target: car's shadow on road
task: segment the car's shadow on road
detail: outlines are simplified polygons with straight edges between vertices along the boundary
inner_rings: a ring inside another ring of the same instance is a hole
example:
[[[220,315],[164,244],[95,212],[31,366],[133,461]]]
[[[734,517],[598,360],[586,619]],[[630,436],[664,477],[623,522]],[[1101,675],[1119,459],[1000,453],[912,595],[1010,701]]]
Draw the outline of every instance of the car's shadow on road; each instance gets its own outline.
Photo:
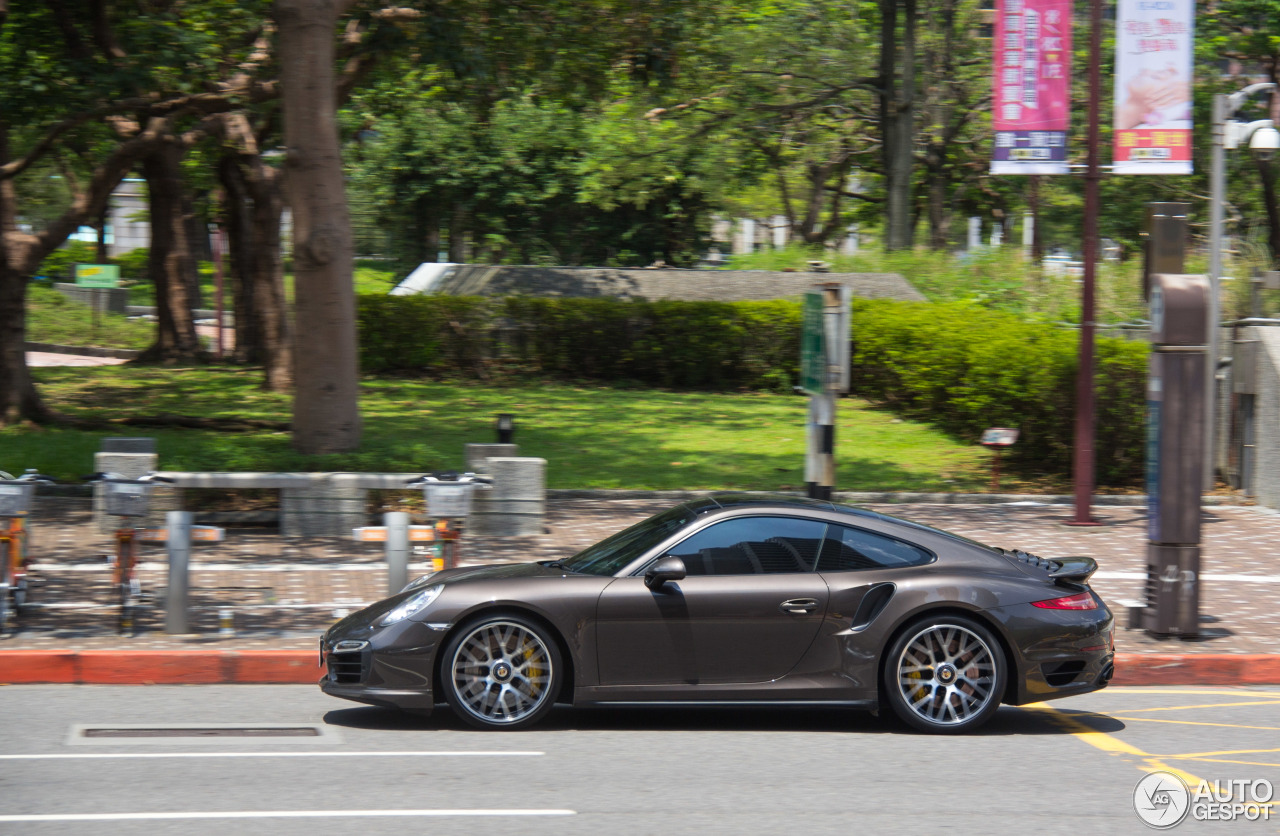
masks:
[[[530,733],[576,731],[725,732],[884,734],[921,734],[883,713],[878,717],[867,711],[831,706],[771,706],[767,707],[681,706],[629,706],[621,707],[579,708],[559,706],[532,729]],[[990,721],[973,734],[977,736],[1048,736],[1090,732],[1112,733],[1124,729],[1125,724],[1108,716],[1091,712],[1058,709],[1049,712],[1002,706]],[[327,711],[323,722],[334,726],[375,731],[473,731],[472,727],[457,718],[446,706],[440,704],[430,716],[374,707],[355,707]]]

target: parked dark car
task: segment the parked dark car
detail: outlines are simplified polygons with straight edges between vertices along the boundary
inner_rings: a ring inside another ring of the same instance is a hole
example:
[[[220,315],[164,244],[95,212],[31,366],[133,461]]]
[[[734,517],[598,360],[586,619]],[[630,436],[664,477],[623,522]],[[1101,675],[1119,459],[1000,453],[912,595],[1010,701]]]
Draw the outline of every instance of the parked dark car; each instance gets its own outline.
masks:
[[[321,660],[329,669],[319,685],[328,694],[371,704],[428,713],[440,698],[472,726],[488,729],[523,729],[541,719],[555,703],[829,701],[876,709],[886,706],[915,729],[941,733],[972,730],[990,718],[1002,702],[1015,705],[1085,693],[1104,687],[1113,675],[1114,617],[1087,581],[1097,565],[1088,557],[1045,559],[1020,551],[994,548],[908,520],[826,501],[777,496],[722,494],[685,502],[632,526],[564,560],[451,569],[418,578],[399,593],[340,620],[321,638]]]

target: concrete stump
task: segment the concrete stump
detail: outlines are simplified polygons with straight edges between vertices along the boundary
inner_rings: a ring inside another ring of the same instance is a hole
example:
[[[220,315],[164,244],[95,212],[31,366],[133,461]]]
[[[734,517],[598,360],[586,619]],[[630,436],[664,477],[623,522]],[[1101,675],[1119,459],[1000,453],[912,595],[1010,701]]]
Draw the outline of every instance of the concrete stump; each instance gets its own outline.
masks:
[[[545,477],[546,459],[527,457],[489,457],[486,473],[494,478],[491,490],[478,490],[473,499],[472,512],[467,521],[468,533],[484,536],[524,536],[537,535],[543,532],[546,498]]]
[[[488,459],[492,457],[514,457],[518,455],[518,444],[478,443],[469,443],[464,445],[465,467],[466,471],[482,474],[488,474]]]
[[[283,488],[281,494],[280,535],[289,538],[325,536],[350,537],[352,529],[366,524],[368,491],[353,479],[335,478],[346,474],[316,474],[309,474],[309,485],[301,488]]]

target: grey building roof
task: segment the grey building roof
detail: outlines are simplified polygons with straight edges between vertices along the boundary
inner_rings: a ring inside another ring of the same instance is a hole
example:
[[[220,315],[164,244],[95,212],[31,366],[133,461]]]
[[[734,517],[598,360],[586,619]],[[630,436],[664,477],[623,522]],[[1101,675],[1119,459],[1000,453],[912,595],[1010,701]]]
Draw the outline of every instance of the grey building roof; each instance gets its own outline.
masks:
[[[925,301],[925,297],[898,273],[830,273],[712,270],[580,268],[474,265],[459,265],[447,270],[433,283],[432,292],[456,295],[504,295],[631,298],[650,300],[723,301],[764,300],[798,296],[819,282],[837,282],[851,286],[855,295],[864,298],[887,298],[910,301]]]

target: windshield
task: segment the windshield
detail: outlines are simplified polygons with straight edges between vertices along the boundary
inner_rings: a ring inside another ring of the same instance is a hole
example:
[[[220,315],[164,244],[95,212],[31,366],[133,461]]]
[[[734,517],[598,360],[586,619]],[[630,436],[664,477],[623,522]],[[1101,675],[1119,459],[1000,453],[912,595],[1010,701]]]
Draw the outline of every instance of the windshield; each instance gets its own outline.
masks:
[[[585,549],[572,557],[558,563],[560,567],[579,573],[601,576],[612,576],[645,551],[655,546],[692,520],[695,515],[684,505],[680,505],[644,520]]]

